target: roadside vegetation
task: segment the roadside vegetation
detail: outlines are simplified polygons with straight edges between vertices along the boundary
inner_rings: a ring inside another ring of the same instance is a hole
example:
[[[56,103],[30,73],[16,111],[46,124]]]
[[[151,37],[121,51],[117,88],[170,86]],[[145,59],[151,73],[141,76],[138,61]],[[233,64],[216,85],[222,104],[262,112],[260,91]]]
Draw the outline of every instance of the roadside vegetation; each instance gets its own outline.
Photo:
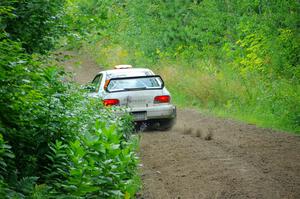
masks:
[[[300,47],[299,24],[299,2],[294,0],[282,1],[219,1],[215,0],[205,1],[116,1],[112,0],[100,1],[86,1],[80,0],[69,4],[67,12],[72,13],[76,11],[76,15],[71,14],[69,20],[77,22],[68,27],[73,30],[73,34],[66,36],[63,42],[66,48],[75,47],[83,53],[89,53],[94,57],[98,64],[104,67],[109,67],[116,64],[125,63],[143,67],[150,67],[163,76],[173,95],[174,100],[178,105],[183,107],[192,106],[200,108],[203,112],[211,113],[220,116],[233,118],[262,126],[298,133],[300,132],[300,76],[299,57]]]
[[[65,9],[66,1],[57,0],[45,1],[41,0],[25,1],[17,0],[13,1],[5,0],[0,2],[0,119],[0,192],[1,198],[110,198],[131,198],[138,191],[140,184],[137,168],[138,160],[136,154],[136,150],[138,146],[138,138],[132,135],[133,129],[130,115],[117,116],[112,109],[103,107],[101,100],[88,98],[86,92],[73,82],[68,81],[70,75],[65,73],[63,69],[53,64],[51,53],[60,37],[68,31],[68,24],[73,22],[67,20]]]

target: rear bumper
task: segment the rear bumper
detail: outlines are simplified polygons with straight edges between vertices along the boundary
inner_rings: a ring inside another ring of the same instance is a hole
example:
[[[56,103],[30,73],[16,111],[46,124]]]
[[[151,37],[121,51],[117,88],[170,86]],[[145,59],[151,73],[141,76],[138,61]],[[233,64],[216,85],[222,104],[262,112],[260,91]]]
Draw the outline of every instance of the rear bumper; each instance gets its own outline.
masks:
[[[170,104],[165,104],[167,105],[161,105],[149,107],[143,107],[137,108],[139,107],[133,108],[129,108],[128,111],[129,112],[133,115],[134,119],[134,121],[143,121],[157,119],[167,119],[176,118],[176,108],[174,105]]]

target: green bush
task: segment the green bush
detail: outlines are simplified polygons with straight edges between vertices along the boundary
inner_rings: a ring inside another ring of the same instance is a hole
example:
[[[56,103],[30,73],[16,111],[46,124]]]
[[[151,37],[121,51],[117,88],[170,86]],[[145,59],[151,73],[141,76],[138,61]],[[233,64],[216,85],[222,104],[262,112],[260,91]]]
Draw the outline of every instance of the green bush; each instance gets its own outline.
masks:
[[[59,197],[89,198],[96,197],[107,198],[112,197],[119,198],[125,196],[133,196],[139,185],[136,169],[137,165],[137,158],[135,152],[137,145],[137,138],[131,135],[133,129],[130,117],[126,115],[122,116],[116,116],[115,111],[103,107],[101,100],[88,98],[86,93],[75,84],[65,81],[68,77],[63,70],[55,66],[48,66],[40,61],[46,57],[25,54],[22,49],[20,43],[12,41],[6,38],[0,41],[0,86],[0,116],[1,120],[0,127],[1,138],[0,143],[0,162],[1,166],[0,175],[0,191],[7,198],[36,198]]]
[[[0,2],[0,134],[0,194],[5,198],[132,198],[140,186],[137,174],[137,165],[138,161],[135,152],[138,140],[136,136],[132,135],[133,129],[131,117],[127,114],[117,115],[115,110],[103,107],[101,99],[93,99],[76,84],[68,81],[70,77],[63,69],[51,64],[48,56],[33,53],[44,53],[53,48],[57,38],[67,29],[71,29],[73,21],[68,21],[64,14],[65,10],[65,1],[21,0],[9,1],[5,0]],[[63,18],[66,24],[61,24]]]

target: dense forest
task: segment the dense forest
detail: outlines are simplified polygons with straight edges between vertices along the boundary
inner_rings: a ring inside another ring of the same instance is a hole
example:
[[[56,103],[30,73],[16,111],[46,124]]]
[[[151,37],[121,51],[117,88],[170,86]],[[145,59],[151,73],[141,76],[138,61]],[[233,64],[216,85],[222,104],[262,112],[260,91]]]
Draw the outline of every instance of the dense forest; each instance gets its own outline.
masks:
[[[194,106],[205,112],[224,117],[230,117],[263,126],[300,133],[300,69],[299,64],[300,48],[299,15],[300,3],[296,0],[252,0],[229,1],[225,0],[150,1],[120,0],[1,0],[0,5],[0,138],[0,195],[9,198],[100,198],[132,198],[141,186],[137,171],[138,160],[136,154],[138,138],[132,134],[133,130],[130,115],[117,116],[109,109],[103,107],[101,102],[86,97],[86,92],[75,83],[67,81],[69,75],[54,61],[54,51],[76,50],[91,55],[100,66],[105,67],[124,63],[136,66],[151,68],[164,77],[176,104],[183,107]]]

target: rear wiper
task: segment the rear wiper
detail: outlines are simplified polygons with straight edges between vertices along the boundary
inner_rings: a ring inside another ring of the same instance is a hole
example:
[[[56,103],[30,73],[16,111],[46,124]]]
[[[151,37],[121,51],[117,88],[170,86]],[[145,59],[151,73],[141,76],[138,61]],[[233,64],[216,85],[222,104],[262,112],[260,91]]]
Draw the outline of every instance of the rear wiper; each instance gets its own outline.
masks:
[[[123,89],[127,91],[138,90],[144,90],[148,88],[146,87],[141,87],[137,88],[125,88]]]

